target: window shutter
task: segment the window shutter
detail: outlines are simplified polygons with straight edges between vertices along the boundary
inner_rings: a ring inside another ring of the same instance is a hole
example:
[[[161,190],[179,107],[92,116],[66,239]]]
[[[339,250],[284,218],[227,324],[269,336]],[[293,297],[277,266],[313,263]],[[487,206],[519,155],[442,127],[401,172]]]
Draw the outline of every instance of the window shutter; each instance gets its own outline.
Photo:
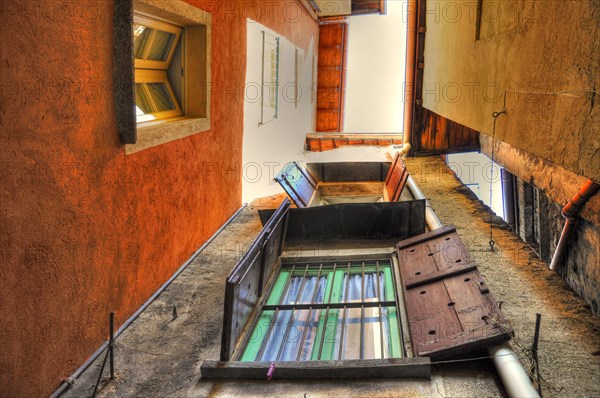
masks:
[[[453,226],[448,226],[400,242],[397,246],[407,312],[411,333],[413,349],[416,356],[428,356],[434,359],[445,358],[497,344],[510,338],[512,329],[500,311],[495,301]]]
[[[221,361],[230,360],[234,352],[240,336],[262,294],[267,282],[278,262],[283,249],[285,232],[287,225],[287,217],[291,203],[287,198],[280,206],[265,225],[247,252],[237,264],[227,278],[226,284],[222,341],[221,352]]]
[[[281,173],[276,176],[275,179],[289,196],[298,208],[304,208],[309,206],[311,200],[317,189],[317,183],[313,176],[304,168],[299,165],[295,162],[294,162],[285,166]]]
[[[389,170],[385,182],[385,188],[388,197],[388,201],[393,202],[398,201],[400,197],[401,193],[405,186],[409,175],[408,171],[401,158],[399,152],[397,152],[395,157]]]

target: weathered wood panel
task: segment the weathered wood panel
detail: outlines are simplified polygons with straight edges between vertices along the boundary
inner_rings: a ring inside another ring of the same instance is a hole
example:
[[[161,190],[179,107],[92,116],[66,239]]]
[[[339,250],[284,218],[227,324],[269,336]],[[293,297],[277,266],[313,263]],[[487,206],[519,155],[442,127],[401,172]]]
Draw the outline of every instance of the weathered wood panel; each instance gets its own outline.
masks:
[[[448,226],[401,242],[397,245],[400,268],[404,289],[407,313],[411,332],[413,348],[418,356],[429,356],[436,359],[450,357],[464,353],[470,350],[480,349],[509,339],[512,329],[500,311],[486,284],[453,226]]]
[[[306,207],[310,204],[311,200],[317,189],[317,183],[313,176],[304,168],[295,162],[287,164],[279,174],[275,178],[275,179],[289,196],[298,208],[302,208]]]
[[[401,145],[403,141],[402,138],[402,134],[389,134],[385,135],[352,133],[342,134],[317,134],[312,133],[307,134],[305,146],[307,151],[316,152],[320,152],[334,149],[346,146],[378,146]]]
[[[397,152],[390,168],[387,175],[385,182],[385,190],[387,191],[388,201],[395,202],[393,201],[398,201],[408,179],[409,175],[408,171],[401,158],[399,152]]]
[[[429,358],[400,358],[398,359],[349,360],[338,361],[275,362],[272,379],[292,380],[297,379],[364,379],[387,378],[421,378],[430,379],[431,367]],[[271,367],[272,362],[226,362],[204,361],[201,366],[201,379],[247,379],[266,380],[268,371]]]
[[[406,239],[422,234],[425,230],[425,200],[412,201],[375,203],[356,203],[338,204],[290,210],[287,232],[285,238],[287,243],[295,240],[306,241],[345,239]],[[259,214],[262,221],[268,220],[274,210],[260,210]]]
[[[317,115],[316,130],[322,132],[338,132],[343,130],[343,119],[346,66],[347,34],[348,25],[347,20],[319,25],[320,35],[318,54],[317,102]]]
[[[326,163],[307,163],[307,170],[313,175],[318,182],[353,182],[376,181],[384,182],[391,165],[391,162],[330,162]]]
[[[415,114],[415,127],[413,141],[413,150],[415,155],[420,156],[458,152],[472,151],[476,151],[480,149],[479,142],[479,132],[460,124],[445,118],[425,108],[417,106]]]
[[[265,223],[263,228],[251,246],[229,275],[226,282],[221,353],[221,360],[226,361],[230,359],[246,325],[263,291],[265,285],[272,274],[282,252],[287,224],[287,217],[291,203],[287,198]]]
[[[386,14],[386,0],[352,0],[352,4],[351,7],[352,11],[352,15],[373,14]]]

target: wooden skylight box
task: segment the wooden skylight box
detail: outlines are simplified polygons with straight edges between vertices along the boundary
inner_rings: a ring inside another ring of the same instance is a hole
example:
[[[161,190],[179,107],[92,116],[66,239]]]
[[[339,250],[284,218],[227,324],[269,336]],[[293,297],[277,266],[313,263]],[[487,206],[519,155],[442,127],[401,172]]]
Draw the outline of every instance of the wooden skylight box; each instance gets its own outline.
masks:
[[[377,178],[377,167],[380,175],[384,175],[383,171],[384,163],[369,164],[376,170],[361,170],[369,177],[362,181],[348,177],[355,172],[351,170],[352,164],[336,164],[337,168],[323,164],[312,165],[313,170],[319,174],[321,178],[317,179],[309,170],[294,162],[287,165],[275,178],[297,207],[301,208],[348,203],[369,203],[392,202],[400,201],[401,195],[409,175],[407,170],[398,152],[395,157],[385,176],[385,180]],[[326,177],[326,166],[330,176]]]

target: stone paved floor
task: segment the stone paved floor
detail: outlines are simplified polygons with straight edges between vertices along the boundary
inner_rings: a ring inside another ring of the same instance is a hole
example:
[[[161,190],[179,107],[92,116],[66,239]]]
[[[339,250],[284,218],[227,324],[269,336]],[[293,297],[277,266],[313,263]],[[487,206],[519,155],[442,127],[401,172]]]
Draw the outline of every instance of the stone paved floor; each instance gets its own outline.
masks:
[[[117,381],[103,384],[98,397],[175,397],[234,396],[323,397],[329,396],[394,397],[490,397],[505,396],[490,360],[434,365],[432,381],[414,380],[396,380],[284,382],[280,381],[211,383],[198,380],[201,360],[218,359],[219,355],[225,278],[260,229],[256,207],[249,206],[231,223],[183,273],[118,339],[116,353]],[[502,310],[516,329],[515,350],[531,345],[536,312],[542,313],[542,326],[539,351],[541,373],[548,382],[544,387],[544,397],[600,397],[600,320],[592,316],[581,299],[502,223],[498,221],[494,233],[496,251],[490,252],[488,213],[481,203],[450,172],[439,157],[408,159],[406,164],[443,223],[455,225],[465,244],[477,261],[479,268],[496,299],[503,302]],[[97,360],[64,397],[88,397],[98,374],[100,364]],[[278,195],[253,203],[267,206],[279,202],[284,196]],[[173,306],[177,309],[178,318],[173,319]]]

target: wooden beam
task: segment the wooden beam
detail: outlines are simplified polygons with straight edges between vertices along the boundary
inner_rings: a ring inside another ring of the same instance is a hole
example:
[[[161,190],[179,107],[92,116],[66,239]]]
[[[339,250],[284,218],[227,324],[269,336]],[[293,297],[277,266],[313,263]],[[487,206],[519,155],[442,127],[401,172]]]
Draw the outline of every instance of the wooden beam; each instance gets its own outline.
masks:
[[[302,6],[306,11],[313,19],[314,20],[318,22],[318,17],[315,11],[312,6],[309,2],[308,0],[296,0],[296,2],[301,4]]]
[[[431,379],[431,365],[428,357],[416,357],[414,358],[355,360],[332,361],[282,362],[274,362],[273,379],[291,380],[296,379],[364,379],[387,378],[416,378]],[[245,379],[266,380],[268,372],[271,366],[271,362],[232,362],[204,361],[201,366],[201,378],[206,380],[239,379]]]
[[[308,133],[306,138],[319,139],[323,139],[321,138],[330,139],[334,138],[337,139],[400,139],[404,138],[402,133]]]

